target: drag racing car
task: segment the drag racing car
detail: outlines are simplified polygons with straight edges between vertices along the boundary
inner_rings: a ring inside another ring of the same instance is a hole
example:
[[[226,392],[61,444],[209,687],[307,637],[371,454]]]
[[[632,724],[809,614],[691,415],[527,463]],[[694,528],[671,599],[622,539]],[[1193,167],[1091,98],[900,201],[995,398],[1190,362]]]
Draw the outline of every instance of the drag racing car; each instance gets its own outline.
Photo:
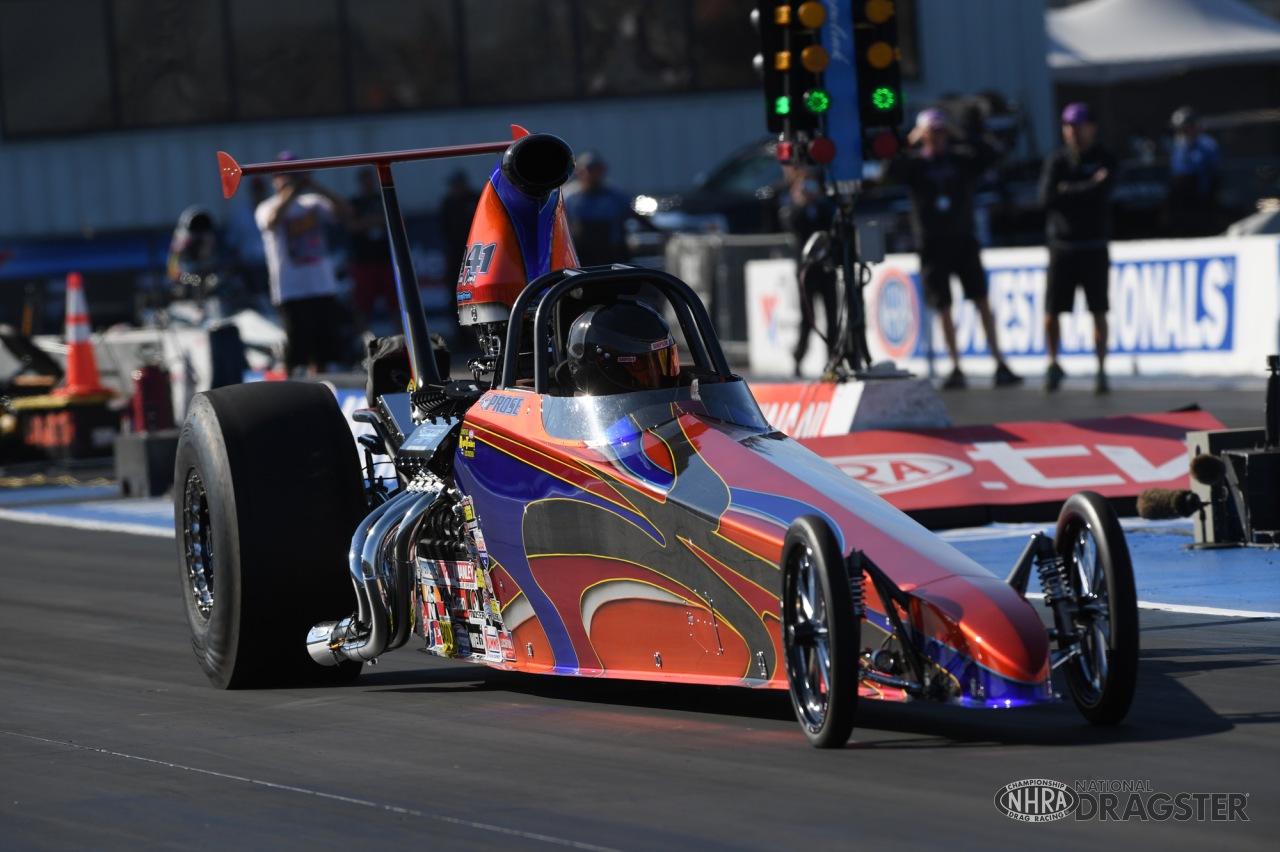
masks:
[[[399,283],[409,382],[370,384],[369,406],[354,417],[370,429],[357,443],[330,390],[318,382],[266,382],[223,387],[195,396],[180,434],[174,490],[179,563],[194,654],[213,684],[226,689],[355,679],[364,664],[406,644],[442,657],[519,672],[788,689],[803,733],[815,747],[842,747],[851,735],[858,700],[929,700],[976,708],[1012,708],[1058,701],[1051,677],[1059,669],[1072,698],[1089,722],[1107,726],[1122,721],[1134,696],[1139,629],[1132,568],[1119,522],[1103,497],[1083,492],[1065,501],[1053,535],[1036,534],[1003,580],[765,421],[745,381],[730,370],[705,307],[687,284],[662,271],[626,266],[579,268],[558,192],[574,168],[572,151],[557,137],[514,129],[510,142],[242,166],[219,154],[228,197],[243,174],[373,164],[380,175]],[[438,366],[412,273],[391,172],[394,161],[503,152],[479,202],[457,291],[460,322],[475,329],[481,352],[460,380]],[[1051,624],[1028,599],[1034,572]]]

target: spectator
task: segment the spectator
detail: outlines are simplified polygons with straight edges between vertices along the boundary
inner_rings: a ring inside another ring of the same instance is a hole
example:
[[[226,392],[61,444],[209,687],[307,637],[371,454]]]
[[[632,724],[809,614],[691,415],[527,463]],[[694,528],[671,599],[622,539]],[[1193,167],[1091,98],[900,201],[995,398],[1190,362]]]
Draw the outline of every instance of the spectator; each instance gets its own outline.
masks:
[[[342,340],[342,311],[337,298],[338,286],[330,258],[326,226],[333,221],[345,221],[349,213],[348,203],[342,197],[315,183],[308,172],[281,172],[271,178],[275,193],[258,206],[255,217],[262,235],[268,264],[271,300],[277,308],[286,336],[286,367],[290,375],[303,370],[312,375],[331,364],[345,360],[348,348]],[[293,153],[286,151],[277,155],[280,161],[294,160]]]
[[[262,236],[255,218],[256,209],[268,197],[266,180],[260,175],[253,175],[248,180],[248,197],[234,209],[227,228],[227,243],[233,257],[236,270],[251,302],[257,307],[264,305],[269,295],[269,278]]]
[[[1004,362],[997,339],[995,321],[988,301],[986,274],[982,264],[979,243],[975,235],[974,188],[978,177],[996,161],[998,151],[977,134],[969,144],[953,143],[947,115],[939,109],[922,110],[907,140],[913,149],[888,162],[888,177],[908,186],[912,200],[911,220],[920,260],[920,273],[927,303],[937,311],[952,364],[952,371],[941,387],[945,389],[962,389],[968,383],[961,369],[954,320],[952,316],[951,276],[959,277],[965,297],[976,305],[996,368],[994,383],[998,387],[1017,385],[1023,381]]]
[[[1065,146],[1044,160],[1038,194],[1046,212],[1046,241],[1049,251],[1045,303],[1045,331],[1049,362],[1046,374],[1046,391],[1056,391],[1066,375],[1058,362],[1060,343],[1059,314],[1072,311],[1077,288],[1083,289],[1093,321],[1097,371],[1094,391],[1100,395],[1110,390],[1105,370],[1108,330],[1109,241],[1111,237],[1109,200],[1115,178],[1115,158],[1097,142],[1097,129],[1087,103],[1070,103],[1061,114]]]
[[[444,242],[445,270],[446,280],[456,284],[460,279],[460,274],[468,247],[467,243],[480,194],[471,186],[467,173],[458,169],[449,176],[447,191],[440,204],[439,217]]]
[[[798,340],[793,353],[795,361],[795,376],[801,376],[801,364],[808,351],[810,334],[815,330],[814,300],[821,297],[825,313],[825,340],[829,359],[838,315],[837,276],[829,255],[830,243],[829,234],[836,210],[834,203],[823,192],[820,175],[810,170],[796,170],[792,176],[789,192],[780,211],[780,219],[795,237],[797,252],[797,275],[801,307],[801,321]]]
[[[380,301],[394,326],[391,334],[400,333],[400,319],[399,302],[383,203],[375,168],[364,168],[358,174],[359,192],[349,199],[350,215],[346,222],[349,249],[348,266],[352,281],[352,305],[355,330],[361,336],[369,332],[372,317]]]
[[[632,217],[631,198],[607,182],[608,167],[600,156],[591,152],[586,152],[578,157],[576,176],[578,189],[564,198],[565,209],[578,258],[582,267],[629,262],[630,254],[626,241],[626,222]]]
[[[1191,106],[1184,106],[1173,113],[1171,123],[1175,135],[1170,157],[1169,212],[1169,234],[1175,237],[1202,237],[1218,233],[1218,192],[1221,181],[1221,152],[1215,139],[1199,131],[1198,115]]]
[[[218,282],[218,273],[221,263],[217,226],[210,211],[201,206],[196,205],[184,209],[172,235],[167,264],[167,276],[170,282],[170,293],[173,300],[190,300],[203,304],[206,298],[211,295]]]

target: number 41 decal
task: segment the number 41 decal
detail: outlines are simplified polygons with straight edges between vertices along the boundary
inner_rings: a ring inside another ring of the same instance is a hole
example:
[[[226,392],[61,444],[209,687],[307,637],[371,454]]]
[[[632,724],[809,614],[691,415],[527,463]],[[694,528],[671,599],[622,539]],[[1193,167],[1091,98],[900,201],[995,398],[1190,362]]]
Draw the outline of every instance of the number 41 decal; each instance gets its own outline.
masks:
[[[496,243],[484,244],[477,243],[469,247],[467,255],[463,265],[467,272],[474,275],[484,274],[488,272],[496,250]]]

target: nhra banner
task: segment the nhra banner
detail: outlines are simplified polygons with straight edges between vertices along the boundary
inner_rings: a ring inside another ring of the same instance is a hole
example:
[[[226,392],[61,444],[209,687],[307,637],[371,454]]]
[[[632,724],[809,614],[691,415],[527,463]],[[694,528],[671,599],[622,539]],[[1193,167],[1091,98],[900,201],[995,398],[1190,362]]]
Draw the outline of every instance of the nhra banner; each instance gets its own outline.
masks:
[[[1114,374],[1261,375],[1265,370],[1265,356],[1280,350],[1280,237],[1262,236],[1111,243],[1108,371]],[[875,267],[863,294],[868,320],[868,345],[874,361],[890,360],[918,374],[928,374],[931,359],[943,373],[949,367],[941,333],[924,303],[917,255],[891,255]],[[1001,348],[1014,370],[1034,377],[1047,363],[1043,324],[1046,248],[986,249],[982,255]],[[749,262],[747,274],[753,371],[774,376],[794,366],[789,356],[795,344],[799,312],[792,261]],[[958,281],[953,280],[953,310],[964,371],[976,375],[990,374],[994,367],[975,306],[963,300]],[[1062,363],[1068,373],[1091,375],[1095,368],[1092,318],[1079,291],[1073,312],[1062,316]],[[810,350],[822,348],[816,337]]]
[[[1109,498],[1134,498],[1148,488],[1188,489],[1189,465],[1186,432],[1223,428],[1217,419],[1203,411],[1113,417],[1065,422],[1026,422],[950,428],[871,429],[848,433],[857,400],[851,394],[861,383],[813,383],[801,397],[795,384],[772,386],[773,394],[756,392],[774,425],[795,435],[800,442],[899,509],[929,515],[942,526],[977,523],[972,516],[940,515],[940,510],[1001,508],[1004,520],[1040,520],[1036,506],[1060,503],[1078,490],[1093,490]],[[348,417],[367,406],[363,389],[330,386]],[[384,456],[374,458],[376,476],[394,479],[394,468]],[[373,432],[368,425],[349,419],[360,454],[359,435]]]
[[[1185,437],[1188,431],[1221,429],[1221,422],[1205,411],[1192,411],[1161,414],[1122,416],[1065,422],[1024,422],[953,428],[902,431],[872,430],[837,436],[806,438],[800,442],[903,511],[999,506],[1023,507],[1060,502],[1079,490],[1093,490],[1109,498],[1135,497],[1148,488],[1188,489],[1189,461]]]

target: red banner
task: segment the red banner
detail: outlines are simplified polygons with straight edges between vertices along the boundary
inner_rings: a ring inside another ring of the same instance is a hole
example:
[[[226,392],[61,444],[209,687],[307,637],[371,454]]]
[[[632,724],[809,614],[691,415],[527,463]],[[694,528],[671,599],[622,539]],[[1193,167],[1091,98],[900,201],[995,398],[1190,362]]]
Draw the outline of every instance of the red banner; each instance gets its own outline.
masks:
[[[1148,488],[1188,489],[1189,465],[1186,437],[1188,431],[1221,429],[1222,423],[1205,411],[1158,414],[1122,416],[1065,422],[1029,422],[936,429],[856,432],[844,435],[801,439],[802,443],[896,506],[906,511],[991,506],[1009,507],[1060,502],[1076,491],[1091,490],[1110,498],[1135,497]]]

